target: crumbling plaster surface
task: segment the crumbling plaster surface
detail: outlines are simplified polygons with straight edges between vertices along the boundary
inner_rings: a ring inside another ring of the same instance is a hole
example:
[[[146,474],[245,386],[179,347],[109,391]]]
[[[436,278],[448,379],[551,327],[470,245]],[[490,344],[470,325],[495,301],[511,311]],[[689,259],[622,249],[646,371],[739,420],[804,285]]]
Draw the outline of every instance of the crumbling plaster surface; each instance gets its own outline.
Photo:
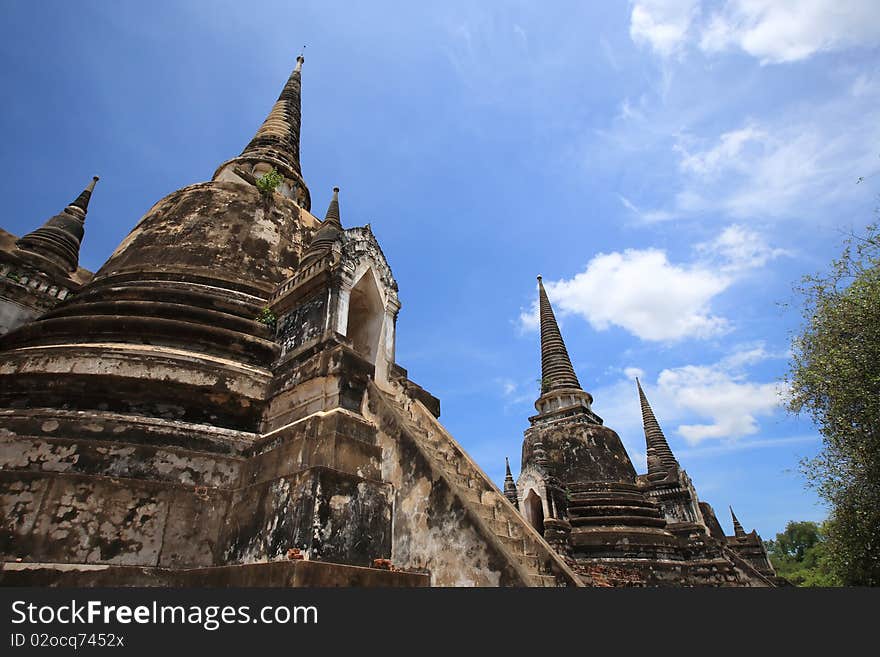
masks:
[[[635,483],[636,473],[618,435],[610,428],[592,423],[582,418],[571,418],[564,421],[535,425],[526,430],[522,451],[522,461],[524,468],[534,461],[534,448],[537,443],[542,444],[546,457],[547,467],[556,478],[563,483],[577,481],[615,481]]]
[[[431,586],[476,586],[491,587],[521,584],[509,570],[505,556],[495,551],[468,516],[460,500],[455,496],[439,473],[434,472],[414,441],[392,417],[382,413],[379,405],[373,406],[367,400],[364,414],[378,426],[377,443],[382,449],[382,479],[391,483],[394,490],[394,534],[392,560],[397,567],[431,573]]]
[[[12,300],[0,296],[0,336],[19,326],[35,319],[41,312],[41,310],[24,306]]]
[[[5,430],[0,427],[0,459],[5,469],[35,472],[82,474],[112,477],[146,478],[191,486],[227,487],[236,484],[240,475],[241,459],[227,458],[181,449],[156,447],[151,445],[136,445],[103,441],[92,441],[57,439],[45,439],[4,436]],[[52,428],[52,419],[43,423],[44,428]]]
[[[318,467],[238,491],[227,518],[221,539],[224,547],[221,563],[250,563],[282,558],[289,548],[298,548],[313,559],[358,565],[370,565],[373,559],[387,557],[391,550],[391,504],[389,487],[384,483],[367,480],[323,467]]]
[[[146,268],[168,271],[221,272],[225,279],[271,292],[272,288],[292,273],[298,262],[303,243],[307,242],[314,228],[311,222],[302,220],[305,213],[291,200],[275,194],[268,202],[254,186],[215,181],[193,185],[174,192],[156,203],[144,216],[97,273],[95,281],[110,275],[128,271],[140,271]]]

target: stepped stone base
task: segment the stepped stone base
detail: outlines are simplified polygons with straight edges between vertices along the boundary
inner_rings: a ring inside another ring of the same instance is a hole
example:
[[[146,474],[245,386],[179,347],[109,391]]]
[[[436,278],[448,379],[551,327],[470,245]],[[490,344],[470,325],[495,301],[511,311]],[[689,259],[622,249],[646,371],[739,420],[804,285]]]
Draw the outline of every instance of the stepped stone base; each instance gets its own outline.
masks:
[[[425,587],[430,585],[430,576],[425,574],[360,567],[334,563],[296,560],[190,569],[182,569],[84,564],[18,563],[0,563],[0,586],[85,587],[214,587],[218,588],[239,587]]]

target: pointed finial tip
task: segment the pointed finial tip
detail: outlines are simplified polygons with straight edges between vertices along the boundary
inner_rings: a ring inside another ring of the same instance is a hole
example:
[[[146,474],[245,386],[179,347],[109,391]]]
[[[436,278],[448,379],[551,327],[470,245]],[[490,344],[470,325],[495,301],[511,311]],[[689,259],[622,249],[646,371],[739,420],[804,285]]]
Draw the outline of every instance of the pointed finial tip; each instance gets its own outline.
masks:
[[[339,187],[333,187],[333,190],[332,190],[334,194],[338,194],[340,190]]]
[[[538,274],[540,275],[537,275],[537,279],[538,281],[542,281],[542,275]]]
[[[99,180],[99,176],[95,175],[97,176],[93,176],[93,181],[97,181]]]

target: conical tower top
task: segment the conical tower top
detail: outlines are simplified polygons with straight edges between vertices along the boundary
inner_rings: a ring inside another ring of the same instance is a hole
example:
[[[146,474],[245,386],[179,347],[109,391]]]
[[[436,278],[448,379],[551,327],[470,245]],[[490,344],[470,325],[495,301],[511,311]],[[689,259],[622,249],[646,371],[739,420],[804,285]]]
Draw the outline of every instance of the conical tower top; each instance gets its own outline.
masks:
[[[731,505],[730,508],[730,512],[732,517],[734,532],[735,537],[740,538],[746,538],[746,533],[743,527],[736,516]]]
[[[572,365],[548,297],[544,288],[541,275],[537,277],[539,288],[539,301],[541,344],[541,355],[542,371],[541,390],[542,394],[559,389],[582,389]]]
[[[241,157],[265,157],[278,161],[298,174],[300,173],[300,134],[301,112],[301,72],[304,59],[302,55],[297,57],[297,64],[268,115],[252,139],[241,153]]]
[[[334,223],[341,229],[341,224],[339,204],[338,193],[339,195],[339,187],[334,187],[332,197],[325,216],[325,223]]]
[[[327,252],[339,238],[343,231],[340,217],[339,200],[338,195],[340,191],[338,187],[334,187],[332,197],[324,221],[309,245],[307,250],[302,259],[302,264]]]
[[[637,377],[636,379],[637,386],[640,402],[647,449],[648,475],[664,475],[680,467],[671,450]]]
[[[238,166],[245,169],[246,174],[257,178],[274,168],[282,175],[286,183],[280,191],[294,200],[307,210],[310,210],[310,195],[301,174],[300,159],[301,93],[301,73],[304,57],[300,54],[297,58],[296,65],[274,105],[254,136],[239,156],[222,164],[213,175],[216,181],[229,166]]]
[[[506,471],[504,483],[504,492],[505,496],[514,506],[518,507],[518,497],[516,484],[512,476],[508,458],[505,456],[505,465]]]
[[[73,210],[75,214],[77,210],[82,210],[83,217],[87,212],[90,199],[99,177],[94,175],[92,180],[80,194],[67,208],[68,211]]]
[[[46,260],[68,273],[77,271],[80,245],[84,235],[84,223],[92,193],[99,178],[95,175],[92,180],[73,202],[67,205],[63,211],[47,220],[41,227],[25,235],[16,242],[16,246],[22,251],[38,255],[42,258],[41,262]]]

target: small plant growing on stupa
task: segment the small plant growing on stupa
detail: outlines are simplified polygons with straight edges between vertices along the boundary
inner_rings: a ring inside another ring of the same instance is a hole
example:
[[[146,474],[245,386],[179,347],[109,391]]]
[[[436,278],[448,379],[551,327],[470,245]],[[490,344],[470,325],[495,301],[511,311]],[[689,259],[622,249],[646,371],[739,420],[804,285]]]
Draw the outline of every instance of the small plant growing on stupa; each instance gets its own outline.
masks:
[[[273,311],[268,306],[262,308],[256,318],[256,321],[261,323],[274,330],[277,324],[277,317]]]
[[[279,186],[283,179],[282,175],[273,167],[271,170],[256,180],[256,186],[264,196],[269,197],[274,193],[275,189]]]

